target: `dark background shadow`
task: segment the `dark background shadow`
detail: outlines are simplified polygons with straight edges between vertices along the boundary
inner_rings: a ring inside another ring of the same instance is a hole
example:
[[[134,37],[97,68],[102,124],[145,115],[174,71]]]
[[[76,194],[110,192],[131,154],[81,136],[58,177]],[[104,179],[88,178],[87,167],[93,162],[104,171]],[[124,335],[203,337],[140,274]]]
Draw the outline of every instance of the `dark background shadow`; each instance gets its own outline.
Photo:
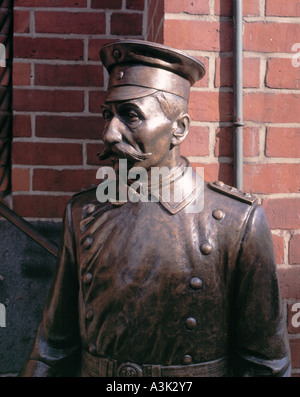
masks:
[[[0,275],[0,302],[6,306],[6,327],[0,327],[0,374],[16,374],[22,366],[32,346],[38,326],[41,321],[47,295],[55,268],[56,258],[49,253],[12,224],[5,220],[0,220],[0,227],[1,242],[0,247],[1,252]],[[59,242],[61,230],[61,223],[49,222],[34,222],[33,225],[44,235],[55,242]]]

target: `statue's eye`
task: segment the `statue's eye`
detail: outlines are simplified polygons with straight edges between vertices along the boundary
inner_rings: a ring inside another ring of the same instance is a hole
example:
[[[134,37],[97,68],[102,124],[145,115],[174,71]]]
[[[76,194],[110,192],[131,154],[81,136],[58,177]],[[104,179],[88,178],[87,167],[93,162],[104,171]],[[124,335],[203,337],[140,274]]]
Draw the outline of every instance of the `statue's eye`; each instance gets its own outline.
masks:
[[[133,122],[139,120],[139,115],[134,111],[130,111],[127,113],[127,117],[130,122]]]
[[[111,120],[113,116],[112,114],[109,110],[105,109],[104,109],[102,113],[104,120]]]

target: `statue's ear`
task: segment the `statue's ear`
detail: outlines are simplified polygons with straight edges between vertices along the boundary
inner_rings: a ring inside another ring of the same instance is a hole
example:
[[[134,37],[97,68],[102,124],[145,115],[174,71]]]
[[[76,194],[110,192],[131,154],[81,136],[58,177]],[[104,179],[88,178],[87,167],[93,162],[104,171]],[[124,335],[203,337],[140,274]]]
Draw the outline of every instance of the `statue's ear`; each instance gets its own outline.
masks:
[[[171,142],[173,146],[176,146],[181,144],[186,137],[188,133],[190,124],[190,118],[189,116],[186,112],[185,114],[181,114],[174,123],[173,134]]]

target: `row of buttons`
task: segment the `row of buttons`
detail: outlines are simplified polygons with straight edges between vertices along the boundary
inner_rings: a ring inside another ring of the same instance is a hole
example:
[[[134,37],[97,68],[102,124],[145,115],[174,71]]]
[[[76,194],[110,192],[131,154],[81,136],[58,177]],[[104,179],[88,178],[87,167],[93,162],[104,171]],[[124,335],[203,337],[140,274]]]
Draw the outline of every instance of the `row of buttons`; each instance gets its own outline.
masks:
[[[197,277],[192,277],[189,282],[189,284],[190,288],[196,291],[201,289],[203,285],[203,283],[201,279]],[[197,324],[196,318],[190,317],[186,319],[185,324],[185,325],[188,330],[192,330],[196,328]],[[183,364],[187,365],[192,364],[193,360],[192,356],[188,354],[186,354],[183,358]]]
[[[197,277],[191,277],[189,284],[190,288],[196,291],[202,289],[203,283],[201,279]],[[185,320],[185,325],[188,330],[192,330],[196,328],[197,323],[196,318],[190,317]],[[201,254],[208,255],[212,252],[212,246],[208,243],[203,243],[200,247]],[[224,212],[221,210],[214,210],[212,214],[216,220],[221,220],[224,216]],[[93,238],[89,235],[84,241],[83,245],[85,249],[89,249],[93,243]],[[91,284],[93,276],[89,271],[85,275],[83,279],[84,284],[89,285]],[[193,364],[193,359],[191,355],[187,354],[183,356],[183,364],[188,365]],[[86,321],[92,321],[94,317],[94,314],[92,310],[88,310],[85,315]],[[96,347],[94,344],[90,344],[88,348],[89,353],[94,354],[96,353]],[[86,214],[94,211],[94,205],[89,208],[89,206],[86,210]]]
[[[197,277],[192,277],[189,283],[190,288],[194,290],[198,290],[202,288],[203,283],[201,279]],[[196,328],[197,324],[196,318],[190,317],[185,320],[185,325],[188,330],[192,330]],[[201,253],[204,255],[209,255],[212,251],[212,245],[206,242],[206,243],[201,244],[200,249]],[[223,211],[219,209],[217,209],[212,212],[212,216],[217,220],[221,220],[223,219],[225,215]],[[187,354],[183,357],[183,362],[185,365],[189,365],[193,363],[193,359],[191,355]]]

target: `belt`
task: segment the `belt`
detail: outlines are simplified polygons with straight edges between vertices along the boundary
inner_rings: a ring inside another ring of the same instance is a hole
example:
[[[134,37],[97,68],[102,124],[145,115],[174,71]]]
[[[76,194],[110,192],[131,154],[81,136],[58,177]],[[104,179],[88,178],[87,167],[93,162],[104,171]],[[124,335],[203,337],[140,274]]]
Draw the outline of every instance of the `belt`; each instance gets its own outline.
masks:
[[[141,365],[134,363],[127,362],[125,363],[119,363],[115,360],[108,358],[103,358],[95,356],[83,351],[82,356],[81,372],[85,374],[82,376],[101,377],[227,377],[227,358],[225,357],[212,361],[201,363],[181,366],[175,365],[166,366],[158,365],[153,365],[145,364]]]

